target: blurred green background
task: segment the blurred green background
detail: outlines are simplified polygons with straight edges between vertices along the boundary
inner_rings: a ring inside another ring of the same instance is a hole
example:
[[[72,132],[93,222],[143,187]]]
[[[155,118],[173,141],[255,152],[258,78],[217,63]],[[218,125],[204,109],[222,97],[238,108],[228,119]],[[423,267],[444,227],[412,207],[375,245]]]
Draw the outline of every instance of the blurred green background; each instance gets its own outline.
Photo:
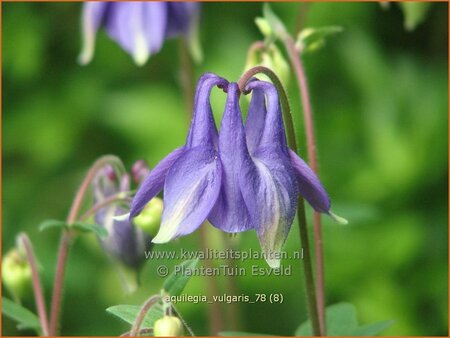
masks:
[[[386,11],[377,3],[315,3],[308,6],[306,26],[341,25],[345,31],[328,41],[324,49],[304,57],[314,109],[321,178],[332,199],[335,212],[349,219],[350,224],[343,228],[324,218],[327,305],[346,300],[356,305],[361,324],[393,318],[395,322],[385,335],[448,335],[448,315],[448,160],[447,3],[433,3],[424,22],[411,32],[404,30],[402,11],[395,3]],[[188,123],[181,91],[177,40],[171,40],[142,68],[135,66],[130,57],[102,32],[98,36],[94,61],[84,68],[75,62],[80,49],[80,3],[3,3],[2,38],[3,79],[2,178],[2,254],[13,248],[16,234],[25,230],[31,237],[40,262],[47,303],[50,297],[58,239],[57,230],[38,232],[37,225],[45,219],[64,219],[82,176],[97,157],[109,153],[119,155],[128,167],[137,159],[144,158],[153,166],[175,147],[183,144]],[[64,295],[62,335],[118,335],[128,330],[127,325],[105,312],[105,308],[117,304],[138,304],[161,287],[162,279],[156,276],[155,268],[162,263],[172,266],[177,262],[148,261],[143,271],[141,288],[133,295],[124,295],[114,270],[92,235],[78,239],[71,252]],[[237,80],[243,70],[248,46],[261,38],[253,19],[261,15],[262,5],[258,3],[207,3],[202,6],[201,37],[205,62],[194,68],[196,78],[206,71],[212,71],[230,80]],[[292,261],[293,277],[243,277],[237,279],[236,294],[284,293],[284,304],[242,304],[232,307],[223,303],[222,308],[239,316],[240,330],[290,336],[306,317],[303,277],[298,262]],[[208,334],[207,306],[203,304],[179,304],[179,308],[197,334]],[[301,5],[297,3],[275,3],[273,9],[293,32]],[[304,134],[296,83],[292,77],[288,89],[299,133]],[[156,250],[198,248],[198,232],[170,244],[157,246]],[[239,248],[259,249],[255,233],[239,234],[232,244]],[[193,277],[187,289],[188,294],[203,294],[208,278]],[[290,252],[298,248],[298,230],[294,224],[285,249]],[[224,97],[217,92],[213,93],[213,108],[220,119]],[[19,335],[14,323],[3,317],[3,335]],[[216,247],[221,234],[211,227],[212,247]],[[226,291],[226,280],[220,277],[221,293]],[[23,303],[34,310],[33,297]]]

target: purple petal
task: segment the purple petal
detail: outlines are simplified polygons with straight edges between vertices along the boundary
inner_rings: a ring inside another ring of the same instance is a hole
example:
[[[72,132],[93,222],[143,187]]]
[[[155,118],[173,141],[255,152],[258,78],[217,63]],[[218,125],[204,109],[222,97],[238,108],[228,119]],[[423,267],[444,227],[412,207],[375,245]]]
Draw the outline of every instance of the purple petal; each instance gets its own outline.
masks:
[[[171,167],[178,159],[183,153],[185,149],[184,146],[176,149],[162,160],[158,164],[150,173],[139,188],[131,204],[130,219],[138,215],[142,210],[146,204],[162,190],[167,173]]]
[[[212,73],[205,73],[199,79],[194,100],[194,107],[192,120],[186,143],[187,147],[195,147],[201,145],[207,145],[212,146],[217,144],[217,129],[214,120],[210,103],[210,93],[214,86],[218,86],[225,87],[229,83],[224,79]]]
[[[85,64],[89,63],[93,56],[95,47],[95,42],[96,34],[100,26],[104,20],[108,8],[110,4],[109,2],[86,2],[83,7],[82,18],[83,42],[83,48],[79,58],[81,64]]]
[[[252,101],[255,100],[254,105],[250,107],[246,126],[247,138],[252,146],[252,155],[257,171],[256,179],[247,183],[244,196],[254,223],[262,249],[266,256],[266,260],[271,267],[278,267],[280,263],[278,255],[288,235],[297,207],[298,192],[295,173],[289,157],[281,111],[277,90],[272,84],[262,81],[252,81],[247,84],[246,90],[252,90]],[[265,97],[267,102],[267,112],[265,106]],[[243,179],[242,184],[246,184]]]
[[[110,206],[100,209],[95,216],[96,223],[104,227],[108,232],[108,236],[105,238],[99,238],[102,245],[107,252],[128,266],[138,268],[145,259],[145,250],[149,250],[151,246],[151,238],[142,231],[127,220],[118,221],[113,218],[114,216],[121,215],[127,212],[127,210],[116,205],[110,205]]]
[[[168,14],[167,3],[161,2],[144,2],[144,16],[143,16],[145,31],[145,35],[150,48],[151,53],[154,54],[160,50],[165,39],[165,32],[167,28]]]
[[[289,149],[289,153],[292,165],[296,173],[298,183],[299,191],[306,201],[318,212],[325,213],[329,213],[330,207],[330,200],[328,195],[317,176],[309,166],[293,151]]]
[[[198,16],[199,12],[200,4],[195,2],[168,2],[168,22],[166,34],[166,37],[169,38],[178,36],[182,34],[189,34],[190,26],[193,24],[193,20],[198,20]]]
[[[247,205],[253,220],[262,249],[270,266],[276,268],[280,263],[277,255],[281,250],[284,243],[287,237],[296,211],[297,205],[298,193],[295,174],[289,159],[285,154],[272,145],[271,147],[259,148],[253,157],[257,172],[256,179],[250,181],[242,179],[242,184],[246,188],[242,190]]]
[[[164,188],[164,207],[160,229],[157,235],[153,240],[154,243],[164,243],[180,236],[186,235],[192,232],[200,226],[206,219],[215,203],[220,190],[221,176],[221,165],[216,152],[213,148],[199,146],[185,151],[182,155],[171,168],[168,173]]]
[[[259,146],[276,145],[287,155],[288,151],[286,139],[286,135],[284,127],[278,93],[274,85],[268,82],[262,81],[252,81],[247,84],[246,89],[249,90],[260,89],[265,93],[267,100],[267,112],[265,120],[264,127],[259,143]]]
[[[150,55],[159,51],[165,38],[166,25],[167,21],[167,4],[163,2],[116,2],[111,5],[111,9],[106,24],[107,31],[111,38],[115,40],[128,52],[133,55],[135,62],[141,65],[145,63]]]
[[[242,195],[240,183],[240,175],[246,175],[250,181],[254,168],[254,166],[248,153],[239,105],[239,93],[237,83],[230,83],[228,86],[228,95],[224,114],[222,120],[219,138],[219,154],[222,165],[223,175],[221,188],[219,197],[215,206],[209,218],[210,222],[216,227],[226,232],[234,233],[244,231],[252,228],[251,219]]]
[[[97,30],[100,26],[105,18],[106,13],[108,8],[111,4],[108,2],[85,2],[83,6],[83,20],[87,20],[82,22],[85,24],[89,24],[93,29]]]
[[[259,144],[263,131],[265,123],[266,113],[265,96],[263,91],[259,88],[254,88],[252,91],[252,96],[245,125],[245,130],[248,148],[251,155],[255,150]]]

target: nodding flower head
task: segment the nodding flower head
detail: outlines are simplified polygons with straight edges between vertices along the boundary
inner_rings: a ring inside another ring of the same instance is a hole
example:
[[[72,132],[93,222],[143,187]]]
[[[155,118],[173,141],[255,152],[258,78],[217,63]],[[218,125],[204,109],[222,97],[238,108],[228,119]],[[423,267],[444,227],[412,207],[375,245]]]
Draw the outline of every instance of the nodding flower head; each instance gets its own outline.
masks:
[[[152,54],[159,52],[165,39],[183,35],[188,38],[194,38],[193,33],[198,17],[199,5],[195,3],[171,2],[106,2],[100,1],[98,2],[88,2],[84,4],[82,17],[83,33],[83,49],[79,59],[82,64],[88,64],[93,57],[96,34],[101,27],[105,28],[109,36],[114,40],[126,51],[131,54],[136,64],[143,65]]]
[[[127,203],[121,202],[116,203],[110,203],[96,211],[95,218],[96,223],[107,229],[108,233],[107,238],[99,238],[101,245],[110,256],[127,266],[136,269],[140,267],[145,260],[145,251],[151,249],[151,238],[131,221],[127,220],[119,220],[115,217],[128,213],[129,207]],[[125,193],[130,191],[129,174],[118,177],[110,165],[106,166],[98,173],[93,182],[94,194],[94,202],[97,204],[104,202],[109,198],[122,192]]]
[[[163,243],[180,236],[189,234],[199,227],[208,216],[217,199],[221,185],[222,167],[217,148],[218,136],[209,101],[210,92],[215,85],[223,87],[227,85],[227,81],[213,74],[205,74],[201,78],[197,87],[192,123],[184,146],[176,149],[160,162],[149,174],[142,184],[133,200],[131,207],[130,217],[134,217],[140,213],[146,204],[164,188],[164,208],[160,230],[152,242]]]
[[[316,211],[330,213],[330,199],[316,175],[296,153],[288,148],[277,89],[270,83],[253,79],[247,84],[246,91],[253,91],[248,114],[244,125],[239,104],[240,92],[237,83],[230,83],[214,74],[208,73],[200,77],[195,96],[193,117],[185,145],[173,151],[153,169],[142,184],[132,202],[130,215],[131,219],[140,213],[146,203],[164,189],[164,207],[160,230],[152,242],[163,243],[192,232],[208,219],[213,226],[229,233],[236,233],[252,229],[256,232],[266,259],[270,267],[278,267],[280,263],[278,257],[289,232],[296,211],[298,195],[302,195]],[[216,128],[209,100],[210,92],[215,85],[228,93],[219,133]]]

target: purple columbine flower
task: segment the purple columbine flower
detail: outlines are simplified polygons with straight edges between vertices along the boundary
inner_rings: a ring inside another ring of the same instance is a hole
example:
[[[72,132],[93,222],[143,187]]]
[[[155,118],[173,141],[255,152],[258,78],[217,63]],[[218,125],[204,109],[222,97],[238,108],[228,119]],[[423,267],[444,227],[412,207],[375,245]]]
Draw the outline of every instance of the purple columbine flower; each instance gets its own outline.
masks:
[[[211,73],[203,74],[199,81],[194,101],[195,105],[192,121],[185,145],[176,149],[160,162],[150,173],[139,188],[131,206],[130,217],[134,217],[140,213],[146,204],[164,188],[164,209],[160,231],[152,242],[159,243],[167,242],[174,238],[191,233],[207,218],[218,196],[220,188],[222,175],[222,168],[217,149],[218,135],[215,125],[209,101],[210,92],[214,86],[224,87],[228,85],[227,81]]]
[[[84,46],[80,58],[80,62],[85,65],[93,58],[96,34],[101,27],[105,28],[109,36],[114,40],[126,51],[133,56],[134,61],[139,65],[143,65],[151,55],[159,52],[165,39],[180,36],[184,36],[190,39],[194,39],[199,11],[199,4],[194,2],[107,2],[85,2],[83,9],[82,21],[83,29],[83,42]]]
[[[113,258],[127,266],[136,269],[140,267],[145,260],[145,252],[151,249],[151,237],[146,234],[131,221],[127,219],[123,220],[118,220],[116,216],[126,214],[129,210],[129,206],[123,202],[120,204],[116,203],[108,205],[98,210],[94,217],[97,224],[106,228],[108,234],[106,238],[99,238],[101,244],[105,251]],[[125,193],[130,191],[130,187],[129,176],[126,174],[119,178],[110,166],[105,166],[97,175],[93,181],[94,201],[96,204],[104,202],[107,198],[122,192]]]
[[[255,80],[249,82],[246,89],[252,91],[252,97],[246,122],[244,126],[239,105],[239,89],[237,83],[231,83],[213,74],[207,73],[200,78],[197,88],[194,106],[194,114],[185,146],[177,149],[160,162],[149,174],[138,191],[132,203],[130,217],[134,217],[140,212],[147,202],[164,188],[164,208],[160,231],[152,242],[163,243],[194,231],[207,219],[212,225],[228,233],[235,233],[252,229],[256,230],[265,258],[271,267],[279,267],[279,253],[286,239],[295,215],[299,193],[319,212],[331,214],[329,197],[315,174],[287,145],[277,90],[273,85],[267,82]],[[219,134],[215,125],[209,101],[210,92],[214,86],[219,86],[227,92],[227,99]]]

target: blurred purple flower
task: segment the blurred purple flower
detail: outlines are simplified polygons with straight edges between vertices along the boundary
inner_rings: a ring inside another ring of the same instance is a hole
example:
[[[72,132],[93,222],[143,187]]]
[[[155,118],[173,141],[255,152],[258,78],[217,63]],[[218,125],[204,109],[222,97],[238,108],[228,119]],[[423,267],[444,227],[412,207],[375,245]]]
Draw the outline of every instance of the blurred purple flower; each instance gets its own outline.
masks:
[[[139,189],[132,203],[130,215],[130,219],[138,214],[149,200],[155,196],[164,188],[164,208],[160,230],[152,242],[163,243],[194,231],[207,219],[216,227],[228,233],[235,233],[252,229],[256,230],[265,257],[270,267],[279,267],[279,254],[288,234],[296,211],[299,192],[318,212],[330,213],[330,201],[326,192],[315,174],[287,145],[277,90],[271,83],[255,80],[251,81],[246,87],[253,93],[246,122],[244,126],[239,105],[239,89],[237,83],[231,83],[213,74],[207,73],[200,78],[197,88],[194,106],[194,114],[185,146],[177,149],[160,162],[149,174]],[[222,88],[228,93],[219,135],[215,125],[209,101],[210,92],[215,85]]]
[[[138,227],[128,220],[118,220],[116,216],[120,216],[129,212],[129,208],[125,202],[119,203],[111,203],[97,211],[95,218],[96,223],[106,228],[108,234],[106,238],[99,238],[100,243],[108,255],[129,267],[136,269],[140,267],[145,260],[145,251],[151,250],[151,237],[146,234]],[[111,166],[105,166],[97,175],[93,181],[94,203],[98,204],[103,202],[108,198],[121,192],[130,192],[130,187],[129,176],[126,174],[118,178]]]
[[[103,2],[85,2],[83,9],[82,21],[83,29],[83,49],[79,59],[82,64],[88,64],[93,57],[96,34],[101,27],[105,28],[109,36],[114,40],[126,51],[131,54],[136,64],[143,65],[151,55],[159,52],[165,39],[179,36],[183,36],[191,40],[195,40],[199,10],[199,4],[194,2]]]

